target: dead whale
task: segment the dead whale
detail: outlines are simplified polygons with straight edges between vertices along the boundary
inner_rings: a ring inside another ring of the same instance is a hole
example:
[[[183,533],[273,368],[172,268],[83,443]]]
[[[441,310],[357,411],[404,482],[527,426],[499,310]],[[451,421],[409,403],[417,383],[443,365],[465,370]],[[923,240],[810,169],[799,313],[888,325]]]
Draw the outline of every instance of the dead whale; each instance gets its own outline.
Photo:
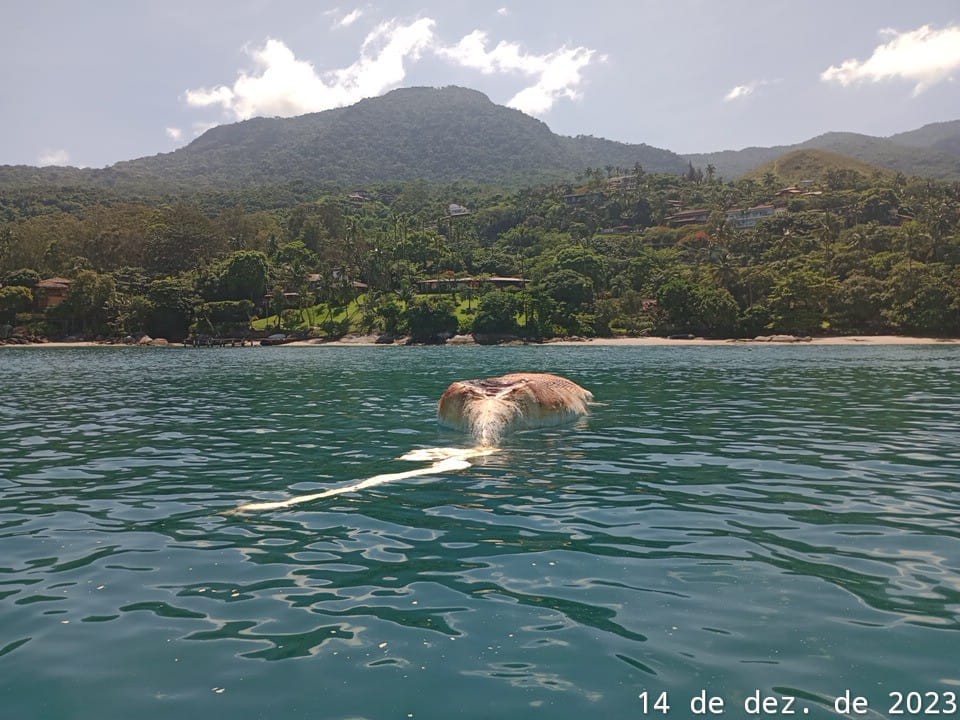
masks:
[[[462,381],[452,383],[439,401],[438,416],[443,424],[470,432],[479,443],[475,448],[421,448],[402,455],[399,460],[433,463],[429,466],[403,472],[382,474],[339,486],[280,500],[251,502],[223,512],[229,514],[285,509],[348,493],[353,493],[390,482],[425,476],[440,475],[464,470],[472,466],[472,460],[500,452],[496,444],[508,428],[531,428],[559,424],[586,414],[593,394],[566,378],[550,374],[519,373],[493,378]]]
[[[497,377],[453,382],[441,398],[438,407],[438,418],[443,425],[470,432],[481,446],[495,445],[508,428],[533,428],[564,423],[586,414],[593,396],[591,392],[562,376],[540,373],[516,373]]]

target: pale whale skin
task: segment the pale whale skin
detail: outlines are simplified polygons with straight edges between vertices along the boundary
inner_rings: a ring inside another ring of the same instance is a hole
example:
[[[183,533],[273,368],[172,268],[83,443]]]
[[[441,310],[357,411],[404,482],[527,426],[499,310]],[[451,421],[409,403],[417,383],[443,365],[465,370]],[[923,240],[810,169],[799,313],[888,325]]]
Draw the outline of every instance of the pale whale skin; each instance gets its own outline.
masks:
[[[539,373],[516,373],[492,378],[458,381],[451,384],[439,401],[438,417],[442,425],[469,431],[481,445],[495,444],[506,430],[533,428],[565,423],[586,414],[593,397],[591,392],[561,376]]]

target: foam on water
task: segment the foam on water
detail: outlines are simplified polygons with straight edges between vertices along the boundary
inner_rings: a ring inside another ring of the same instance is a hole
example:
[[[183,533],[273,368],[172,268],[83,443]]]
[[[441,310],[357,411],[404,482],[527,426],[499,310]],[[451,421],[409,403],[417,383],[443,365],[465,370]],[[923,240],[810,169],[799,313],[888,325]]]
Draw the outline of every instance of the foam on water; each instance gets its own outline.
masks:
[[[241,505],[230,513],[236,513],[282,509],[342,494],[354,492],[394,481],[429,475],[463,470],[472,466],[468,459],[489,455],[500,451],[496,448],[484,447],[473,448],[427,448],[410,451],[397,459],[412,461],[434,461],[430,466],[404,472],[377,475],[351,484],[315,493],[297,496],[282,501],[256,502]]]
[[[483,446],[468,448],[425,448],[413,450],[399,457],[398,459],[418,462],[429,461],[439,461],[449,459],[467,459],[485,456],[500,452],[499,448]]]

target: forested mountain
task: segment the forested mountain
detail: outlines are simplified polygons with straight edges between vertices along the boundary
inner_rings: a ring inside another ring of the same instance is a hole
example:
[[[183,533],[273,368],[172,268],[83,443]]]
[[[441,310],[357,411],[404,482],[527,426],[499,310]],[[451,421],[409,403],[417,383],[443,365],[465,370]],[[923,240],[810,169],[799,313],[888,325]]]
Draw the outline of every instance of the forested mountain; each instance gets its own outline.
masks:
[[[925,125],[919,129],[890,136],[886,138],[846,132],[827,133],[797,144],[771,147],[752,147],[741,150],[685,155],[687,160],[698,166],[714,165],[718,175],[731,179],[742,177],[761,165],[793,151],[808,149],[823,150],[847,156],[866,163],[912,175],[947,180],[960,180],[960,121]]]
[[[914,147],[936,148],[946,145],[956,148],[960,139],[960,119],[948,122],[932,123],[915,130],[900,133],[890,136],[890,140],[899,144]]]
[[[629,145],[591,137],[572,138],[555,135],[546,124],[515,110],[497,105],[479,92],[458,87],[401,89],[347,107],[290,118],[258,118],[214,128],[175,152],[123,162],[102,170],[79,170],[68,168],[0,168],[0,186],[87,184],[104,188],[171,189],[175,187],[247,187],[296,182],[357,184],[422,179],[436,183],[457,180],[514,184],[563,178],[589,167],[612,165],[632,168],[637,162],[651,172],[680,173],[687,165],[677,154],[645,145]]]
[[[64,203],[86,204],[92,195],[100,199],[157,199],[218,194],[217,205],[230,205],[252,188],[282,194],[278,204],[286,204],[321,187],[421,180],[434,183],[461,181],[512,186],[568,179],[589,168],[628,172],[640,165],[645,172],[683,174],[691,164],[728,180],[745,176],[758,167],[795,150],[822,149],[907,175],[953,180],[960,179],[960,121],[939,123],[885,138],[849,133],[828,133],[799,144],[683,156],[643,144],[627,144],[590,136],[565,137],[553,133],[547,125],[518,111],[493,103],[483,93],[459,87],[433,88],[404,88],[345,107],[291,118],[258,118],[216,127],[174,152],[126,161],[101,169],[54,167],[0,166],[0,209],[23,203],[22,197],[45,198],[65,210]]]

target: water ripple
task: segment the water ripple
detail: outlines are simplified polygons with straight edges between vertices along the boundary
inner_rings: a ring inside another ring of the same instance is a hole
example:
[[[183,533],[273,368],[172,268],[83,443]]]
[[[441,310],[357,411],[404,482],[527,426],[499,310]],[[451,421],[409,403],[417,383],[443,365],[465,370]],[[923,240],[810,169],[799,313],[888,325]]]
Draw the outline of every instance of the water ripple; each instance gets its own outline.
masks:
[[[797,695],[815,718],[832,716],[830,699],[846,688],[884,700],[888,690],[926,690],[952,678],[960,613],[960,355],[952,348],[547,348],[210,349],[13,349],[0,353],[0,686],[12,717],[194,716],[203,711],[243,717],[437,717],[442,697],[456,696],[460,717],[531,717],[639,716],[637,695],[645,688],[688,698],[707,686],[733,703],[756,689]],[[411,469],[394,459],[413,448],[465,444],[467,439],[436,427],[435,402],[450,380],[519,370],[559,372],[589,388],[604,405],[575,426],[519,433],[469,470],[390,483],[287,510],[249,515],[222,514],[242,503],[312,493],[372,476]]]

